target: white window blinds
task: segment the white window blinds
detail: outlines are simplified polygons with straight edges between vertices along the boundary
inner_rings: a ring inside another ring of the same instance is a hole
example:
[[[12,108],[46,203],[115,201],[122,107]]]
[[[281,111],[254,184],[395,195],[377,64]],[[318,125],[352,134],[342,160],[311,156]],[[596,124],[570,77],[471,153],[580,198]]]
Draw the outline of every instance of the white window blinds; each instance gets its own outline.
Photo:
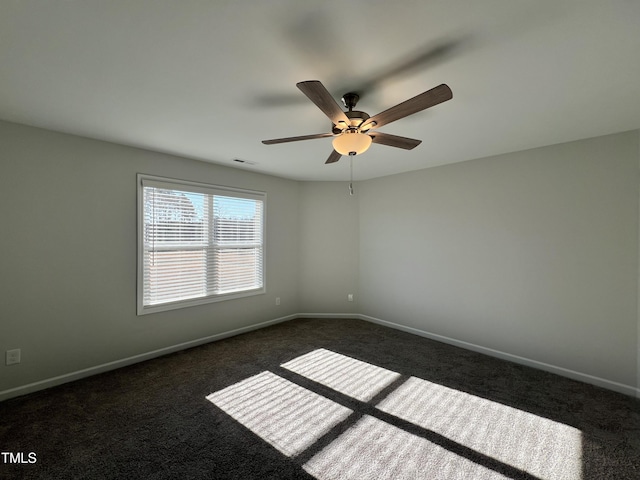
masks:
[[[264,210],[265,194],[179,181],[140,176],[141,223],[139,227],[140,247],[138,313],[145,313],[264,292]]]

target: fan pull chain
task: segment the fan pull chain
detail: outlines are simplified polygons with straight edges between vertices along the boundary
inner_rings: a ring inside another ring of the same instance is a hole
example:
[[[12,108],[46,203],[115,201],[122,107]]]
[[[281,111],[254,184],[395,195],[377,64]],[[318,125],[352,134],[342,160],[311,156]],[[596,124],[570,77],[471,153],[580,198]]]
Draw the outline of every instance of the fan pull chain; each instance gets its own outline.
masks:
[[[355,155],[355,153],[351,153],[349,154],[350,162],[350,175],[349,192],[350,196],[354,196],[353,181],[353,158]]]

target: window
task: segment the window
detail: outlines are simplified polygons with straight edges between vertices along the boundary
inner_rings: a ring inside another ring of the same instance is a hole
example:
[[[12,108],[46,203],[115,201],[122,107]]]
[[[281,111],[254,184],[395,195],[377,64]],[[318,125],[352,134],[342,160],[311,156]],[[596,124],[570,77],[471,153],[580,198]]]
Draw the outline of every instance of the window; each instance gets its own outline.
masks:
[[[138,315],[244,296],[264,293],[264,213],[266,193],[256,192],[143,175],[138,175]]]

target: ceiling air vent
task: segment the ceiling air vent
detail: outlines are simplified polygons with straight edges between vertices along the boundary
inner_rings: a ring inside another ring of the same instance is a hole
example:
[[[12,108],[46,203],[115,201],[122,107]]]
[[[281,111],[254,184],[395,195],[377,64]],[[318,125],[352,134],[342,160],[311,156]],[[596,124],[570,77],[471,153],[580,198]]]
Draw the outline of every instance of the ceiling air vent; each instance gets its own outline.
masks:
[[[247,165],[256,165],[256,163],[255,162],[239,159],[233,159],[233,163],[234,162]]]

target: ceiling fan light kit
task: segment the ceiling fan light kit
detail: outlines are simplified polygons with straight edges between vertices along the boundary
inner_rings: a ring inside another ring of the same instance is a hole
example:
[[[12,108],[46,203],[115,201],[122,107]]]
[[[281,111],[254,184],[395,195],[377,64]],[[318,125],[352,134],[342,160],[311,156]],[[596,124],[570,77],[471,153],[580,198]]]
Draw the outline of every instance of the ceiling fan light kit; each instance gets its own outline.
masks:
[[[359,132],[357,129],[347,129],[332,140],[333,149],[342,155],[357,155],[365,152],[370,146],[372,142],[372,137],[364,133]]]
[[[332,143],[334,149],[325,163],[335,163],[344,155],[352,156],[364,153],[374,143],[410,150],[421,144],[420,140],[383,133],[375,130],[379,127],[439,104],[452,98],[452,91],[447,85],[443,84],[414,97],[371,117],[367,113],[353,110],[359,99],[359,94],[352,92],[347,93],[341,98],[348,111],[344,112],[321,82],[316,80],[299,82],[297,86],[332,122],[331,133],[325,133],[268,140],[262,142],[268,145],[335,136]]]

